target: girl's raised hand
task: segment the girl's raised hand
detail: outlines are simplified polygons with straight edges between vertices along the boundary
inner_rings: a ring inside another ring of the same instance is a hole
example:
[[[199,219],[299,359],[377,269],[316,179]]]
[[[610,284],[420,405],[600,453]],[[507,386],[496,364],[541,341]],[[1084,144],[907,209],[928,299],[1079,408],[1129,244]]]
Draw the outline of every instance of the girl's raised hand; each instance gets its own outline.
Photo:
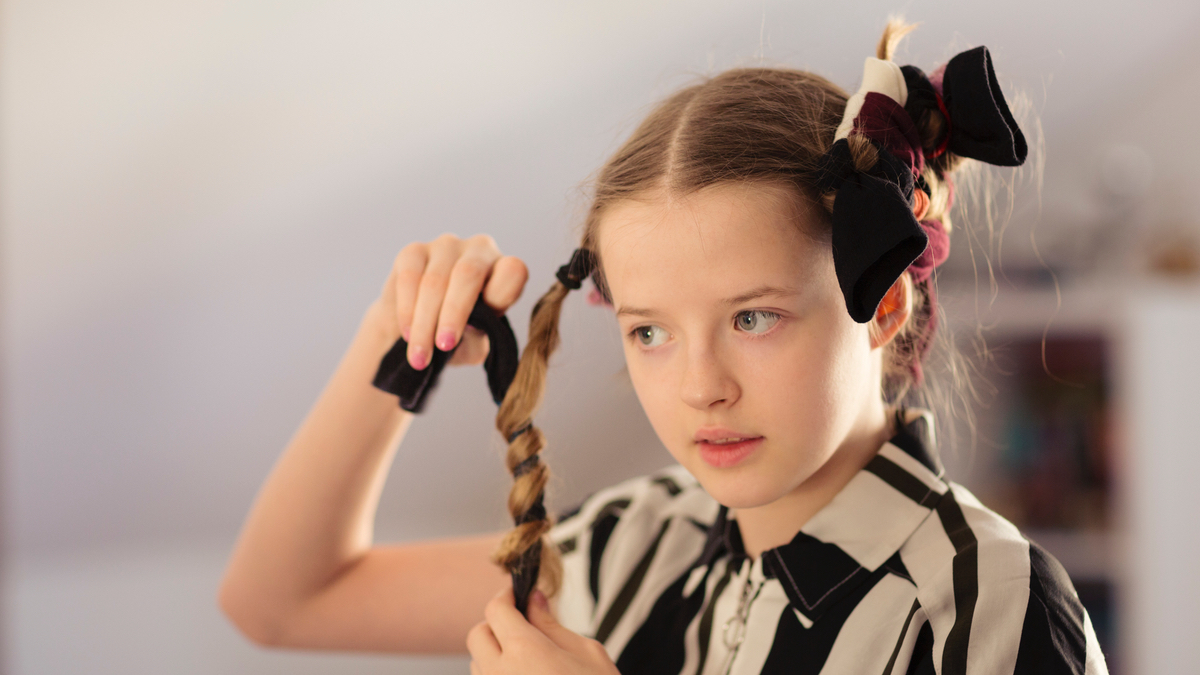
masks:
[[[515,607],[513,592],[510,586],[492,599],[485,608],[485,621],[478,624],[468,633],[467,646],[472,658],[471,675],[619,675],[619,671],[599,642],[579,635],[562,626],[553,615],[543,593],[536,589],[530,597],[527,621]]]
[[[504,312],[519,298],[528,277],[527,266],[517,257],[502,255],[493,239],[487,235],[476,235],[465,240],[451,234],[443,234],[430,243],[417,242],[404,247],[397,256],[378,302],[382,325],[393,342],[402,335],[408,343],[407,361],[418,370],[425,368],[430,362],[434,346],[447,351],[462,342],[449,361],[453,364],[478,364],[483,362],[488,352],[487,338],[482,332],[466,325],[466,321],[481,291],[485,302],[498,312]]]

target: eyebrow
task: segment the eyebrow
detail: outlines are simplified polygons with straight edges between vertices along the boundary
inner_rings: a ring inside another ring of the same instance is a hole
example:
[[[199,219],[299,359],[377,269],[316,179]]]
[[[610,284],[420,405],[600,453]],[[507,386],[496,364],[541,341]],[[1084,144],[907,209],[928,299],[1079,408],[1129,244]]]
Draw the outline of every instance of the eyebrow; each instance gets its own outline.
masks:
[[[770,296],[791,296],[800,294],[799,289],[762,285],[739,295],[721,300],[720,303],[727,306],[736,306],[760,298]],[[618,317],[624,315],[647,317],[653,317],[661,313],[656,310],[643,308],[622,306],[616,313]]]
[[[783,287],[776,287],[767,285],[763,285],[755,288],[745,293],[722,301],[722,303],[728,306],[738,305],[759,298],[769,296],[788,296],[797,295],[800,293],[799,289]]]

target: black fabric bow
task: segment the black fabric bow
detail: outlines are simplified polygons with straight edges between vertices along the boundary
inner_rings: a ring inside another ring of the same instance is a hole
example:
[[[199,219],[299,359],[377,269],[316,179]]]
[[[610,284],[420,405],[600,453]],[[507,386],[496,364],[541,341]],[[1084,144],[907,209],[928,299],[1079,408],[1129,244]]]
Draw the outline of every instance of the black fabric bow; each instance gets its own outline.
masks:
[[[955,55],[944,69],[941,98],[949,121],[948,129],[947,150],[957,155],[975,159],[999,166],[1018,166],[1024,162],[1028,152],[1026,140],[1009,109],[995,76],[990,53],[984,45]],[[916,66],[902,66],[908,92],[906,108],[913,120],[919,120],[925,111],[940,111],[936,90],[926,75]]]
[[[912,171],[908,165],[877,145],[879,160],[869,172],[855,170],[847,139],[841,139],[835,143],[824,157],[817,189],[820,194],[837,189],[832,215],[832,246],[836,273],[850,316],[860,324],[870,320],[883,297],[894,282],[925,249],[929,238],[914,216],[910,202],[914,186]]]
[[[429,365],[421,370],[414,369],[406,359],[407,342],[401,337],[383,358],[373,382],[375,387],[398,396],[400,407],[411,412],[421,412],[430,393],[436,385],[439,375],[457,346],[448,351],[435,348]],[[519,356],[516,338],[506,317],[498,314],[479,296],[466,323],[484,332],[488,336],[490,347],[484,365],[492,398],[497,405],[501,403],[516,373]]]

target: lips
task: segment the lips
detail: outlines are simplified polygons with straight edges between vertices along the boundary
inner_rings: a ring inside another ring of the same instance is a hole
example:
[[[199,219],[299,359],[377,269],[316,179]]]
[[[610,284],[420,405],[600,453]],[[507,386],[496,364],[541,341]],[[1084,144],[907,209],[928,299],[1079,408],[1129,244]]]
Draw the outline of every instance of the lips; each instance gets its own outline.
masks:
[[[756,434],[720,427],[705,427],[698,430],[694,436],[694,442],[699,443],[703,442],[715,444],[719,444],[723,442],[751,439],[761,437]]]
[[[701,458],[710,465],[716,468],[728,468],[740,463],[762,445],[763,437],[746,432],[717,427],[701,428],[693,437]]]

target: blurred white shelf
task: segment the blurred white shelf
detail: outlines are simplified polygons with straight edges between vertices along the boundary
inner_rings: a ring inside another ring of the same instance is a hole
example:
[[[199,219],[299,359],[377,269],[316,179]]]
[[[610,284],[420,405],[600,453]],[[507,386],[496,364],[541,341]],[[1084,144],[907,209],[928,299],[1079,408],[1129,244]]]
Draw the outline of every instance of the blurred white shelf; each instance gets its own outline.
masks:
[[[1033,333],[1040,334],[1044,331],[1061,332],[1105,331],[1116,327],[1113,309],[1115,293],[1125,292],[1110,286],[1092,285],[1066,286],[1057,292],[1053,287],[1021,288],[1000,287],[994,295],[985,284],[978,289],[960,286],[939,289],[938,301],[945,309],[945,315],[952,327],[973,329],[977,326],[1006,333]]]
[[[1078,279],[1062,283],[1058,289],[1051,286],[1015,287],[1001,281],[994,292],[984,279],[977,285],[965,283],[942,284],[938,290],[938,301],[945,311],[945,318],[955,329],[980,327],[1003,333],[1026,333],[1111,332],[1115,338],[1127,324],[1130,307],[1147,299],[1165,299],[1187,303],[1200,297],[1200,281],[1181,282],[1140,277],[1117,279]]]

